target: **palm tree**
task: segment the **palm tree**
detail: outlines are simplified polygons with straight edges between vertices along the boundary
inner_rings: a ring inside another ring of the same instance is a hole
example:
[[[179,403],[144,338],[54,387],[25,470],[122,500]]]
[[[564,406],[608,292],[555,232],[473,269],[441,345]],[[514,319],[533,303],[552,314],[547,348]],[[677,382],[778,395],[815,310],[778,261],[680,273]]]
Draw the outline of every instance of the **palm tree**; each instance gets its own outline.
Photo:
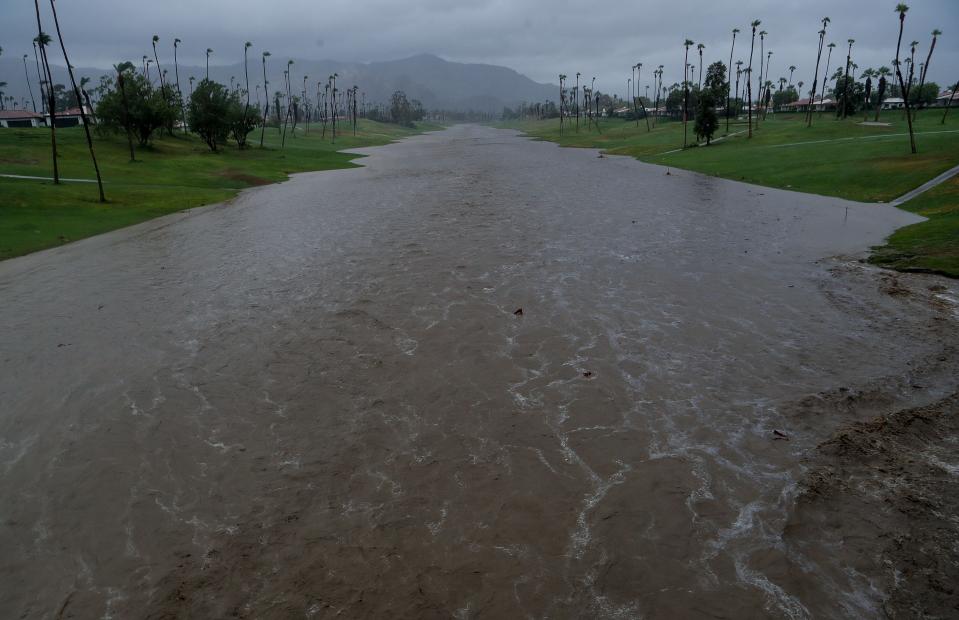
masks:
[[[765,80],[763,82],[766,87],[761,100],[763,103],[763,120],[765,120],[767,112],[769,97],[770,99],[770,93],[769,88],[773,83],[767,79],[770,71],[771,57],[773,54],[772,50],[767,52]]]
[[[181,113],[181,118],[183,125],[184,134],[187,134],[187,127],[185,113],[185,108],[180,85],[178,71],[178,46],[182,41],[178,38],[174,38],[174,61],[175,69],[176,91],[180,101]]]
[[[818,84],[818,72],[821,59],[821,54],[825,37],[827,24],[832,20],[827,16],[822,19],[823,27],[819,32],[819,39],[816,65],[809,103],[807,114],[807,127],[811,127],[812,121],[812,113],[814,106],[814,99]]]
[[[195,78],[194,76],[190,76],[188,80],[190,85],[190,97],[192,98],[194,87]]]
[[[689,98],[689,86],[687,70],[688,64],[688,51],[690,46],[694,45],[694,42],[687,38],[684,43],[685,54],[684,61],[684,76],[683,85],[684,91],[683,114],[684,139],[683,148],[686,148],[687,143],[688,102]]]
[[[261,128],[261,132],[260,147],[263,148],[264,144],[265,127],[269,110],[269,101],[268,86],[266,64],[266,59],[272,54],[268,51],[263,51],[262,56],[263,82],[264,97],[266,101],[263,113],[263,120]]]
[[[730,72],[729,79],[727,82],[727,93],[726,116],[726,130],[728,134],[729,128],[730,106],[730,88],[732,81],[731,71],[733,55],[735,46],[736,36],[740,31],[737,27],[732,30],[733,36],[728,67]]]
[[[647,131],[650,132],[650,123],[648,114],[645,107],[645,101],[640,97],[639,99],[644,115],[647,127]],[[641,77],[641,70],[643,66],[642,61],[637,64],[637,84]],[[638,124],[638,117],[637,122]]]
[[[702,43],[698,43],[697,47],[699,58],[699,76],[698,81],[699,87],[700,91],[702,88],[702,74],[703,54],[703,50],[706,46]]]
[[[38,51],[39,37],[35,37],[32,41],[36,67],[38,75],[38,84],[40,92],[41,104],[41,113],[46,113],[46,98],[44,86],[44,79],[41,72]]]
[[[879,121],[880,114],[882,107],[883,99],[887,86],[886,76],[891,75],[891,70],[885,66],[881,66],[877,73],[879,77],[877,96],[877,102],[875,118],[875,122]]]
[[[790,65],[789,68],[789,73],[790,71],[788,83],[789,88],[793,87],[792,86],[793,75],[797,67],[793,65]]]
[[[757,82],[759,93],[758,92],[757,104],[761,106],[764,97],[763,90],[763,83],[764,71],[763,67],[764,47],[764,39],[766,34],[768,34],[765,30],[759,31],[760,41],[760,57],[759,78]],[[759,116],[757,113],[756,125],[758,129],[759,123]]]
[[[751,138],[753,133],[752,118],[752,95],[751,80],[754,46],[757,27],[761,24],[761,20],[754,20],[751,24],[752,35],[750,55],[750,58],[747,69],[747,74],[746,87],[748,94],[748,137]]]
[[[50,120],[52,157],[53,161],[54,184],[59,184],[59,178],[58,155],[56,139],[56,107],[54,91],[51,77],[52,73],[49,64],[46,49],[52,40],[47,34],[42,31],[42,26],[39,9],[39,0],[35,0],[35,7],[38,31],[38,35],[37,39],[44,70],[48,85],[47,90],[47,103]]]
[[[564,109],[565,95],[564,82],[567,77],[565,74],[559,74],[560,98],[560,108],[559,112],[560,124],[560,134],[563,135],[564,121]]]
[[[918,93],[919,93],[918,109],[922,109],[924,107],[922,101],[922,92],[926,76],[930,63],[933,52],[936,46],[938,36],[943,33],[938,29],[934,29],[932,32],[932,40],[926,61],[920,73],[920,77]]]
[[[32,104],[33,112],[36,113],[36,106],[28,71],[27,67],[27,63],[28,55],[24,53],[23,58],[23,62],[26,80]]]
[[[209,58],[213,51],[211,48],[207,48],[206,53],[206,79],[209,80]]]
[[[117,87],[120,92],[124,115],[123,123],[127,137],[130,154],[130,162],[135,162],[135,153],[133,143],[128,100],[126,95],[125,86],[125,72],[136,72],[133,63],[125,62],[114,66],[117,76]]]
[[[742,65],[745,63],[741,60],[737,60],[736,65],[737,69],[736,74],[736,84],[735,99],[738,103],[739,99],[739,85],[741,76],[743,72]]]
[[[579,104],[579,98],[578,94],[579,86],[579,79],[582,73],[578,72],[576,74],[576,83],[574,93],[574,108],[576,116],[576,131],[578,134],[579,126],[580,113]]]
[[[828,70],[830,66],[831,60],[831,55],[833,50],[836,46],[835,42],[827,45],[828,50],[827,59],[827,63],[825,69],[824,76],[821,93],[820,94],[820,105],[822,105],[828,80]],[[822,106],[819,111],[820,117],[823,111]]]
[[[911,108],[909,99],[912,79],[912,71],[910,68],[909,83],[906,83],[903,77],[899,60],[906,13],[910,8],[904,3],[898,3],[895,10],[899,15],[900,25],[897,45],[895,71],[901,89],[905,107],[910,141],[910,147],[913,154],[917,154],[917,149],[913,130]]]
[[[843,78],[842,105],[838,115],[842,118],[846,118],[848,105],[847,103],[848,95],[848,91],[850,90],[849,81],[849,75],[851,63],[851,49],[855,39],[850,38],[848,41],[847,59]]]
[[[244,69],[245,73],[246,95],[246,104],[247,108],[249,107],[250,99],[249,81],[248,64],[248,49],[253,46],[251,42],[247,41],[244,45]]]
[[[81,93],[76,81],[72,65],[70,64],[67,52],[64,43],[56,9],[55,0],[50,0],[51,9],[54,20],[58,38],[78,105],[88,147],[95,171],[98,185],[100,202],[106,202],[102,181],[94,149],[87,116],[85,110],[84,102],[81,97]]]
[[[953,85],[951,94],[946,106],[941,122],[944,126],[948,112],[951,107],[952,102],[955,96],[957,90],[959,90],[959,81]]]
[[[6,95],[2,89],[6,87],[8,83],[4,81],[0,81],[0,110],[5,110],[5,102],[9,99],[3,95]]]
[[[154,54],[156,61],[157,69],[160,79],[161,88],[165,86],[161,64],[159,63],[156,45],[159,41],[159,35],[153,35],[152,39],[152,43]]]

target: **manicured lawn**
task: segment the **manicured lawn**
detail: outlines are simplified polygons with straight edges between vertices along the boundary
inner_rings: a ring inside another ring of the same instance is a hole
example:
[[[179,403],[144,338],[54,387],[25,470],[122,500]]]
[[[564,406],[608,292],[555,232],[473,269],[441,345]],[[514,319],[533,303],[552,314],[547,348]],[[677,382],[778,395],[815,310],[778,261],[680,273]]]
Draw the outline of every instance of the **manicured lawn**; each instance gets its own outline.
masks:
[[[361,120],[356,138],[344,132],[333,146],[313,126],[309,136],[287,137],[286,147],[280,150],[278,130],[267,128],[265,146],[239,151],[233,145],[213,154],[198,139],[190,136],[157,139],[150,148],[137,149],[137,161],[131,164],[125,139],[119,136],[110,137],[94,136],[108,202],[100,205],[95,184],[65,182],[58,186],[49,181],[0,178],[0,260],[97,234],[184,209],[226,200],[243,188],[285,180],[289,173],[352,167],[357,156],[337,152],[342,149],[379,145],[440,126],[422,124],[415,129]],[[52,177],[49,131],[41,129],[0,129],[0,174]],[[60,174],[63,178],[94,179],[82,129],[58,129]],[[253,144],[259,144],[259,130],[251,136]]]
[[[926,271],[959,278],[959,176],[956,176],[903,205],[903,208],[928,218],[930,220],[899,229],[889,238],[886,245],[876,248],[870,260],[876,264],[905,271]]]
[[[561,135],[558,120],[517,122],[499,125],[519,129],[533,137],[556,142],[564,146],[600,148],[611,154],[634,156],[644,161],[757,184],[868,202],[886,202],[904,194],[959,163],[959,115],[951,115],[945,125],[940,124],[942,110],[931,110],[920,113],[916,123],[918,155],[910,154],[905,118],[900,111],[884,111],[880,120],[889,126],[861,126],[862,117],[840,121],[827,114],[815,117],[812,128],[807,128],[798,115],[778,115],[761,123],[750,140],[742,133],[703,147],[680,149],[684,140],[682,122],[662,121],[650,133],[642,120],[638,129],[633,121],[611,120],[600,122],[601,134],[581,127],[578,134],[567,127]],[[959,237],[956,227],[957,192],[947,190],[952,183],[902,206],[933,220],[903,229],[891,238],[889,247],[909,255],[896,260],[886,260],[885,265],[956,275],[956,253],[959,249]],[[745,131],[746,125],[740,122],[730,125],[730,134]],[[717,137],[726,134],[724,119]],[[695,142],[690,122],[690,143]]]

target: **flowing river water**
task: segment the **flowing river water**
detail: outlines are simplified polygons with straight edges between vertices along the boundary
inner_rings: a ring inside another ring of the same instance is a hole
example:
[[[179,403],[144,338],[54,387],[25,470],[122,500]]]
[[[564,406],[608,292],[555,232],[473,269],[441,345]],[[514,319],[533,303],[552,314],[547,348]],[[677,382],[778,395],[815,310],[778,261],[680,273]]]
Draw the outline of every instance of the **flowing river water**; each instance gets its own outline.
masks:
[[[905,525],[871,519],[873,493],[838,492],[826,483],[841,470],[824,447],[843,427],[913,407],[955,411],[957,292],[934,277],[893,275],[857,262],[863,251],[916,217],[896,209],[752,186],[526,139],[510,131],[464,125],[368,151],[362,168],[297,175],[287,183],[249,190],[234,200],[0,263],[0,611],[10,618],[256,617],[529,618],[871,617],[886,609],[905,573],[880,531]],[[955,435],[937,434],[924,453],[954,493],[957,465]],[[877,536],[842,529],[857,519],[869,521]]]

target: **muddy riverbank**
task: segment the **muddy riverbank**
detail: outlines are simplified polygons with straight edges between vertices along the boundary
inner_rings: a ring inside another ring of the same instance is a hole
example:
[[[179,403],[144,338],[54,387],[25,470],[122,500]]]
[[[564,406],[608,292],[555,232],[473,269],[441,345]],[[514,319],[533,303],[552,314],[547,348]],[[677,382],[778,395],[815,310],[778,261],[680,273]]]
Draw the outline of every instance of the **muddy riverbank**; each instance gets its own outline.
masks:
[[[956,496],[957,299],[956,285],[932,277],[895,275],[857,262],[867,248],[915,217],[888,207],[755,187],[528,140],[506,130],[459,126],[370,151],[363,168],[295,176],[289,183],[247,191],[234,201],[0,263],[0,608],[26,618],[81,617],[870,617],[884,611],[906,617],[916,605],[945,610],[956,600],[939,576],[956,562],[956,545],[929,546],[924,540],[956,540],[949,509]]]

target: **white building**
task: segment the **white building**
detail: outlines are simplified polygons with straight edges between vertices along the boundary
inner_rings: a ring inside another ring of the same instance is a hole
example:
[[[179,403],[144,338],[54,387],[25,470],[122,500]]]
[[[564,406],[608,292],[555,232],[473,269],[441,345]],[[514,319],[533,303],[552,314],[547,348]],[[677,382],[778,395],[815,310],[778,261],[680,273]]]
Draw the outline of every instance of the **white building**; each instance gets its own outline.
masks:
[[[7,128],[16,128],[39,127],[45,124],[43,116],[34,112],[23,110],[2,110],[0,113],[0,127]]]

